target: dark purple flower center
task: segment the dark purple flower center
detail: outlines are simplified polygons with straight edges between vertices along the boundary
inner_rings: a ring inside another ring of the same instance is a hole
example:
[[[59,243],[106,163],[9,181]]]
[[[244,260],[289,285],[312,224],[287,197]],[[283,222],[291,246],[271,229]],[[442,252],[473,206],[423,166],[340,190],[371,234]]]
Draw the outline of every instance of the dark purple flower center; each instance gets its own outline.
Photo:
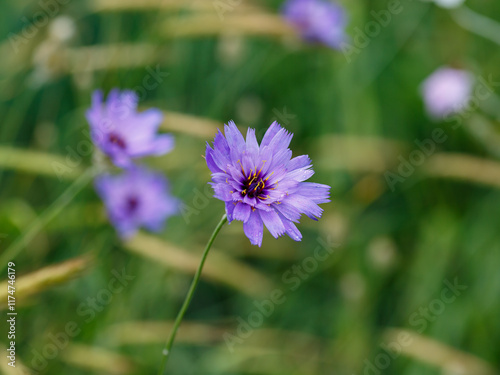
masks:
[[[241,192],[241,196],[247,196],[250,198],[254,198],[259,197],[265,188],[266,187],[265,180],[260,177],[260,173],[256,174],[250,174],[247,178],[243,185],[243,189]]]
[[[126,148],[126,145],[122,137],[121,137],[115,133],[110,133],[108,136],[108,141],[113,144],[117,145],[119,148],[124,149]]]
[[[127,198],[126,205],[126,209],[128,213],[132,213],[136,211],[138,207],[139,203],[139,201],[137,197],[135,196],[130,196]]]

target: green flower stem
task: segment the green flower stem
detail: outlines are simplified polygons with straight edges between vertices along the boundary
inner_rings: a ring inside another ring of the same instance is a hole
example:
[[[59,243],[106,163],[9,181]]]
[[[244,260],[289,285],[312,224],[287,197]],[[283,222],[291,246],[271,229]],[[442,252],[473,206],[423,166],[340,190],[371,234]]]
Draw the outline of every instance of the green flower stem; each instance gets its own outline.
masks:
[[[199,265],[197,269],[184,302],[177,316],[173,327],[162,354],[163,355],[159,373],[159,375],[163,375],[166,369],[166,365],[170,354],[171,348],[175,339],[177,331],[188,307],[194,295],[194,293],[202,273],[203,267],[211,247],[222,227],[227,221],[227,215],[224,214],[211,236],[205,248]]]

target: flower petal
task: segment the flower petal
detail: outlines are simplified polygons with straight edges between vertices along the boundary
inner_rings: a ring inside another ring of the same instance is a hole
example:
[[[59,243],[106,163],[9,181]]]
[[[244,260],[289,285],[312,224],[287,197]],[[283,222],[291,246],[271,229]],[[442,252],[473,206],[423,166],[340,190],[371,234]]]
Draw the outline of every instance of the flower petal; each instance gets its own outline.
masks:
[[[219,150],[223,153],[227,155],[229,154],[230,150],[229,146],[226,139],[222,133],[218,128],[215,136],[213,144],[214,144],[214,149]]]
[[[219,175],[222,171],[216,163],[214,159],[214,153],[210,146],[207,144],[205,156],[205,159],[208,167],[212,173],[219,173]]]
[[[288,205],[294,207],[295,209],[311,218],[311,219],[316,220],[322,215],[323,209],[318,206],[313,200],[307,197],[300,195],[296,194],[292,194],[287,196],[285,200],[281,204],[288,208]]]
[[[151,148],[151,154],[154,155],[163,155],[169,152],[173,149],[175,145],[175,141],[173,136],[168,134],[164,134],[157,136]]]
[[[120,237],[125,240],[131,238],[136,234],[138,229],[138,225],[131,220],[120,220],[114,219],[111,215],[110,220],[115,227]]]
[[[226,139],[231,151],[235,150],[242,152],[244,149],[246,144],[244,139],[241,133],[232,120],[225,126],[225,135]]]
[[[262,220],[269,231],[273,236],[273,237],[277,238],[282,235],[283,235],[285,231],[285,227],[281,219],[276,211],[272,210],[273,211],[259,211]]]
[[[302,155],[294,158],[290,160],[290,161],[287,165],[287,169],[291,171],[299,168],[308,167],[312,166],[310,158],[306,155]]]
[[[304,181],[308,179],[314,175],[314,171],[311,169],[307,169],[310,167],[306,167],[302,168],[299,168],[289,172],[286,176],[287,179],[292,179],[300,182]]]
[[[258,156],[259,148],[255,133],[255,129],[249,128],[248,127],[246,138],[246,149],[248,154],[254,157],[254,158]]]
[[[307,197],[317,204],[330,202],[329,195],[330,190],[330,186],[322,184],[315,183],[309,182],[302,182],[299,186],[296,193]]]
[[[288,164],[290,160],[292,155],[292,151],[289,149],[285,148],[277,152],[273,155],[272,163],[269,169],[274,170],[278,168],[283,168],[284,165]]]
[[[280,130],[281,129],[282,129],[279,123],[275,121],[274,121],[268,129],[265,134],[262,140],[261,145],[261,149],[264,147],[269,145],[271,141]]]
[[[230,163],[229,159],[228,158],[228,154],[224,154],[220,149],[215,147],[213,150],[213,160],[219,168],[222,171],[226,171],[227,167]]]
[[[275,153],[281,150],[286,150],[288,147],[293,137],[293,134],[288,132],[285,128],[281,128],[271,141],[268,146],[273,149]]]
[[[226,168],[226,172],[236,181],[242,183],[245,179],[245,177],[242,170],[241,165],[238,165],[238,167],[236,167],[232,165],[227,165]]]
[[[285,227],[286,232],[289,237],[296,241],[301,241],[302,237],[301,233],[297,228],[294,223],[284,217],[280,214],[280,217]]]
[[[229,181],[228,178],[228,174],[227,174],[224,172],[213,172],[212,175],[212,181],[215,183],[226,183]],[[208,165],[208,162],[207,163]]]
[[[214,197],[221,200],[225,201],[229,201],[232,200],[232,188],[230,185],[226,184],[217,183],[213,183],[212,186],[215,192]]]
[[[260,247],[262,243],[263,233],[263,223],[259,214],[257,210],[251,213],[251,214],[247,222],[243,223],[244,234],[248,237],[250,241],[253,245],[257,245]]]
[[[228,201],[230,202],[225,202],[226,216],[227,214],[228,221],[230,224],[232,220],[233,222],[233,213],[236,206],[233,201]]]
[[[298,222],[301,216],[301,212],[298,209],[291,205],[289,205],[285,203],[286,204],[276,204],[272,206],[287,219],[294,222]]]
[[[233,215],[234,220],[237,220],[245,222],[248,221],[249,218],[252,211],[251,206],[248,205],[242,202],[238,202],[234,210]]]
[[[133,122],[133,126],[131,130],[139,135],[144,134],[148,136],[154,136],[155,131],[156,132],[163,120],[164,116],[163,112],[161,110],[154,108],[150,108],[140,113],[139,112]]]

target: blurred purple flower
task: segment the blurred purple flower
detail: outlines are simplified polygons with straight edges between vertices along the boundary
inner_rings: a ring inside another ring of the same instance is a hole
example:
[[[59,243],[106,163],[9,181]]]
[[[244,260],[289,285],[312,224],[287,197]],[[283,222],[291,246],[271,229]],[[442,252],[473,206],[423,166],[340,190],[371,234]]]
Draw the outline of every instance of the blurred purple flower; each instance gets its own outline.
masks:
[[[127,90],[121,92],[116,88],[109,93],[106,103],[103,103],[103,91],[97,90],[93,93],[91,108],[87,111],[86,116],[90,126],[92,138],[95,144],[119,167],[128,167],[132,165],[132,159],[152,155],[161,155],[170,151],[174,145],[173,135],[157,135],[158,128],[162,121],[163,115],[159,109],[149,109],[140,113],[137,112],[138,97],[133,91]]]
[[[243,221],[244,232],[252,244],[261,246],[264,224],[275,238],[285,233],[298,242],[303,237],[295,225],[303,213],[315,220],[324,212],[317,204],[329,202],[329,186],[315,183],[303,182],[314,174],[309,156],[305,155],[292,158],[292,152],[288,147],[293,135],[289,133],[276,122],[271,125],[265,134],[259,147],[254,129],[248,128],[246,141],[234,123],[230,121],[225,127],[225,136],[219,130],[214,139],[213,148],[208,144],[206,150],[206,162],[212,174],[212,186],[215,192],[215,197],[224,201],[229,222],[233,220]]]
[[[461,111],[467,103],[471,95],[474,81],[473,77],[469,72],[446,67],[442,67],[430,75],[422,84],[422,93],[425,106],[428,113],[433,119],[442,119],[451,114],[456,113]]]
[[[178,212],[179,201],[170,195],[168,181],[162,174],[155,173],[141,167],[134,167],[119,175],[104,174],[96,178],[95,185],[98,194],[104,202],[110,219],[121,237],[128,238],[135,234],[138,228],[142,226],[152,231],[160,231],[163,227],[166,219]]]
[[[347,18],[342,7],[338,4],[323,0],[288,0],[283,7],[282,13],[287,21],[297,29],[305,40],[311,42],[324,44],[332,48],[339,49],[346,38],[345,33],[345,27],[347,22]]]

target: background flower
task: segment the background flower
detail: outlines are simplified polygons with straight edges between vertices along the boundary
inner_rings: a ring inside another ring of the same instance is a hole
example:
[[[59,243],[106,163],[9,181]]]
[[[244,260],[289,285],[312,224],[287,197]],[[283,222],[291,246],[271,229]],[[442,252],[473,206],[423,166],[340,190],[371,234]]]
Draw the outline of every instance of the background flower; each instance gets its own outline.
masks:
[[[339,50],[341,44],[345,39],[346,16],[343,9],[340,5],[326,1],[318,0],[290,0],[285,3],[282,12],[287,21],[293,25],[301,34],[303,38],[310,42],[321,43]]]
[[[446,67],[442,67],[430,75],[424,82],[422,86],[422,90],[423,98],[427,112],[432,118],[441,119],[453,113],[460,112],[467,103],[472,91],[473,81],[472,75],[466,71]]]
[[[142,226],[153,231],[159,231],[163,228],[165,220],[178,212],[179,201],[170,195],[168,181],[162,174],[152,172],[141,167],[134,167],[119,175],[102,175],[96,178],[95,184],[97,192],[105,204],[110,220],[122,237],[127,238],[132,236]]]
[[[329,186],[315,183],[303,182],[314,174],[309,157],[305,155],[292,158],[292,152],[288,147],[293,135],[289,133],[276,122],[272,124],[265,134],[260,146],[257,142],[254,129],[248,128],[246,141],[234,123],[230,121],[225,127],[225,137],[219,130],[215,137],[213,147],[207,144],[206,153],[207,164],[212,173],[212,185],[215,192],[215,197],[225,202],[228,221],[237,220],[243,221],[244,232],[253,244],[261,246],[263,234],[263,224],[267,227],[271,234],[276,238],[286,233],[294,240],[300,241],[302,236],[295,225],[303,213],[313,219],[320,218],[323,210],[317,204],[329,202]]]
[[[174,138],[170,135],[157,135],[158,128],[162,121],[163,115],[159,109],[149,109],[141,113],[137,113],[138,96],[132,91],[126,90],[121,92],[115,88],[109,93],[106,103],[103,103],[103,93],[97,89],[92,96],[92,104],[86,115],[90,125],[92,138],[95,143],[117,166],[124,167],[132,165],[132,159],[152,155],[161,155],[170,151],[174,145]]]

